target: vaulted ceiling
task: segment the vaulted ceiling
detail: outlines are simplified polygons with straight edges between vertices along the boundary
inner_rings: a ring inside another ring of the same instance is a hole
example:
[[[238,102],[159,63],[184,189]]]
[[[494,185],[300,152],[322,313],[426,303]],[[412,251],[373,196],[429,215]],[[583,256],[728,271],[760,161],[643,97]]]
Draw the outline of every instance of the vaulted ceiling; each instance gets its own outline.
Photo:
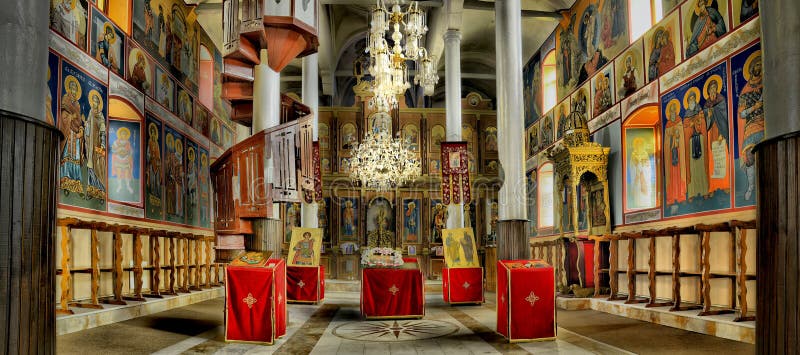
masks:
[[[491,99],[495,99],[495,24],[494,1],[472,0],[428,0],[419,2],[421,7],[426,11],[429,30],[424,46],[439,59],[438,67],[440,79],[431,101],[434,106],[442,106],[444,99],[444,48],[443,33],[449,29],[459,29],[462,34],[461,50],[462,92],[477,91]],[[321,95],[327,98],[320,103],[331,105],[345,104],[351,94],[353,59],[362,51],[368,28],[369,9],[375,4],[375,0],[318,0],[319,12],[318,26],[319,42],[319,70]],[[523,64],[531,57],[552,32],[561,17],[559,11],[570,7],[576,0],[522,0],[522,58]],[[197,4],[198,21],[220,48],[222,44],[222,0],[186,0]],[[281,72],[282,91],[299,93],[301,89],[301,62],[298,58]]]

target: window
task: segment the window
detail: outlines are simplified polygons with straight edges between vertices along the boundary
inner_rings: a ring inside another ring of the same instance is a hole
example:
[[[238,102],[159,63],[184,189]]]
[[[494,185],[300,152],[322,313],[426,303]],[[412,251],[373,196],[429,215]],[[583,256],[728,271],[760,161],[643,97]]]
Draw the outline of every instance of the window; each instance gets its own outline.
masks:
[[[98,0],[98,6],[107,13],[110,19],[123,31],[128,35],[132,35],[131,28],[131,8],[132,4],[131,0]],[[105,2],[105,6],[99,6]]]
[[[542,65],[543,105],[543,111],[547,112],[555,107],[557,99],[557,77],[555,50],[551,50],[544,58]]]
[[[555,208],[554,203],[553,164],[548,162],[542,165],[538,170],[538,213],[538,228],[548,228],[554,226],[554,212]]]
[[[199,67],[198,86],[200,103],[207,107],[209,110],[213,110],[213,85],[214,87],[213,77],[214,67],[213,58],[209,50],[204,45],[200,45]]]
[[[654,7],[653,0],[648,1],[638,0],[629,0],[629,7],[630,31],[631,43],[642,36],[655,23],[654,18],[654,8],[659,8],[658,4]]]
[[[659,204],[659,190],[660,182],[659,173],[660,143],[659,110],[657,106],[647,106],[636,111],[626,120],[623,126],[623,142],[624,148],[623,169],[625,173],[624,184],[625,197],[624,202],[626,212],[656,208]]]

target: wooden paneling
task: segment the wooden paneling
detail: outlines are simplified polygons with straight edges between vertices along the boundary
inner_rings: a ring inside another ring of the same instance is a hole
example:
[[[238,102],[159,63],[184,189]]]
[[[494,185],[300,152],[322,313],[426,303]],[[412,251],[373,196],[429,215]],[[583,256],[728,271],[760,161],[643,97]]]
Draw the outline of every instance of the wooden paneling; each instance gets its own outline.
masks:
[[[800,244],[797,239],[800,232],[800,178],[800,137],[794,136],[762,143],[756,153],[758,193],[757,202],[757,245],[757,291],[756,352],[764,354],[795,354],[800,352],[800,310],[798,306],[798,300],[800,277]]]
[[[57,187],[56,174],[60,133],[54,128],[32,119],[0,110],[0,204],[4,206],[0,210],[0,353],[20,354],[33,353],[51,354],[55,353],[55,275],[55,208]]]

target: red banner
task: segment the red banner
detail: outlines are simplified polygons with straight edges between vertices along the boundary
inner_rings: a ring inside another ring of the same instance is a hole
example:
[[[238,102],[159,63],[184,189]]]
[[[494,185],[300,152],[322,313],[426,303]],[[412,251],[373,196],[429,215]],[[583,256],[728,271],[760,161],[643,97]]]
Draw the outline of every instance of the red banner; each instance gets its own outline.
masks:
[[[411,318],[424,316],[424,287],[423,275],[419,269],[364,268],[362,272],[361,301],[361,313],[366,318]]]
[[[322,178],[321,173],[320,154],[320,150],[319,141],[312,142],[312,158],[314,174],[314,191],[303,188],[303,198],[306,203],[319,202],[322,200]]]
[[[271,259],[266,267],[242,267],[230,266],[226,267],[226,302],[225,341],[255,342],[259,343],[272,344],[276,338],[286,334],[286,324],[285,263],[281,260]]]
[[[555,312],[555,292],[554,269],[543,261],[537,260],[499,260],[497,264],[497,331],[511,341],[521,341],[547,339],[554,339],[556,335]]]
[[[315,303],[324,299],[324,266],[319,266],[313,267],[287,266],[287,300],[291,302],[306,302]]]
[[[483,268],[442,268],[443,284],[443,293],[444,301],[452,304],[457,303],[484,303]]]
[[[462,203],[467,204],[471,203],[471,187],[469,179],[469,155],[466,142],[441,142],[442,189],[442,202],[446,205],[453,203],[458,204]]]

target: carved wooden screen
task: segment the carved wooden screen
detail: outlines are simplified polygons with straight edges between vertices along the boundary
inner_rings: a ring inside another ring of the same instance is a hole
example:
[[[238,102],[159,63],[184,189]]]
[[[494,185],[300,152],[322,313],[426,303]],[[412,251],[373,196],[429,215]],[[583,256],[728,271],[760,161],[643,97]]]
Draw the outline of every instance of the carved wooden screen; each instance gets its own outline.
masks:
[[[271,208],[266,207],[272,203],[271,198],[271,186],[266,184],[264,166],[266,142],[267,134],[261,133],[241,143],[244,145],[235,152],[239,176],[240,186],[240,203],[236,206],[239,217],[271,217]]]
[[[307,120],[302,120],[299,124],[299,137],[300,159],[301,163],[300,165],[301,189],[314,190],[314,181],[315,175],[313,155],[313,122],[309,119]]]
[[[215,215],[215,229],[219,232],[224,232],[229,230],[233,225],[233,220],[235,219],[233,193],[232,192],[233,165],[231,161],[225,161],[220,164],[212,174],[214,187]]]
[[[300,202],[297,181],[297,127],[295,124],[290,126],[274,131],[270,135],[272,159],[273,163],[273,199],[277,202]]]

